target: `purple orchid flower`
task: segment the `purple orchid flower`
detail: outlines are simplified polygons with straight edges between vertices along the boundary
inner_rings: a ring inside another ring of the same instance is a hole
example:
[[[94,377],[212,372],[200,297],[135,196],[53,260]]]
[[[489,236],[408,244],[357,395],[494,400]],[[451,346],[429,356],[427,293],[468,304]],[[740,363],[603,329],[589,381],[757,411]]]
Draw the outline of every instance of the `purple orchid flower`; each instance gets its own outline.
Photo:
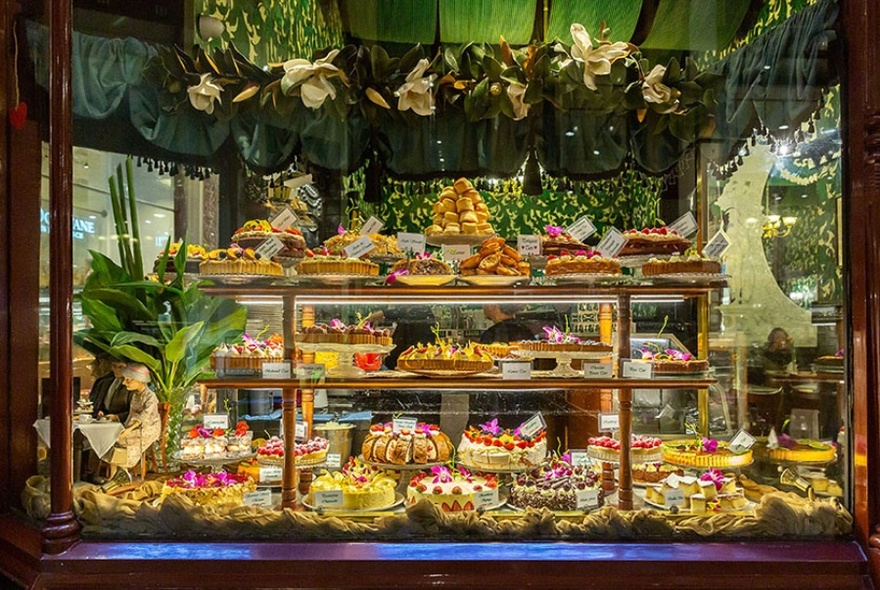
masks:
[[[549,237],[554,238],[558,237],[563,234],[563,228],[558,226],[548,225],[544,227]]]
[[[479,426],[483,432],[487,432],[497,436],[500,433],[501,429],[498,423],[498,419],[497,418],[485,423]]]
[[[714,439],[710,439],[706,437],[702,437],[702,442],[703,450],[708,453],[716,453],[718,446],[718,441]]]
[[[431,473],[435,476],[432,481],[436,484],[437,483],[448,483],[453,481],[453,478],[449,470],[446,466],[440,465],[436,465],[431,468]]]
[[[345,228],[340,224],[339,223],[337,230],[338,235],[345,235],[347,232]]]

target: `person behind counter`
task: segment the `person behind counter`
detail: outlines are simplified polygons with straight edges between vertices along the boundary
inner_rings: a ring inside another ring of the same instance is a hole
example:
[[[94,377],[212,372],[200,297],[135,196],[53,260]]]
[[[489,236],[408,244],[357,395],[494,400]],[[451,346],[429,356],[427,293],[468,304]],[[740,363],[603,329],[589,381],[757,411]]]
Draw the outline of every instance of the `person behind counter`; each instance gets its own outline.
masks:
[[[538,332],[531,323],[519,319],[515,316],[524,309],[522,305],[495,304],[485,304],[481,307],[486,318],[493,322],[492,326],[485,330],[480,337],[480,343],[485,344],[490,344],[494,342],[516,342],[524,340],[533,340]]]
[[[785,330],[780,327],[775,327],[769,334],[763,351],[764,365],[764,371],[789,371],[793,370],[792,364],[794,356],[793,351],[793,340]]]
[[[412,305],[410,306],[392,306],[385,310],[380,310],[371,314],[368,319],[371,324],[378,325],[396,323],[392,337],[395,348],[387,354],[383,362],[387,369],[395,369],[399,355],[409,347],[419,343],[428,344],[435,342],[435,336],[432,330],[437,321],[430,306],[420,305]]]
[[[126,362],[110,357],[96,357],[95,375],[101,370],[101,366],[109,361],[111,371],[96,379],[90,393],[90,400],[93,406],[93,417],[113,419],[124,423],[128,417],[132,394],[124,387],[122,371],[126,368]]]

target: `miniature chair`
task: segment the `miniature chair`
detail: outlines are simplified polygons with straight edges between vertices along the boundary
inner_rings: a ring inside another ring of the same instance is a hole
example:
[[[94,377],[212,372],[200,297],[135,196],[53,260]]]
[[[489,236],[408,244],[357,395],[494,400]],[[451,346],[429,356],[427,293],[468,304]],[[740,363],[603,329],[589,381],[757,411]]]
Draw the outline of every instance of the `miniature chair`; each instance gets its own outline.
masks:
[[[136,421],[121,433],[119,441],[125,441],[129,444],[123,446],[118,443],[102,458],[109,465],[111,470],[108,478],[113,479],[118,469],[122,469],[128,477],[130,486],[134,482],[130,469],[140,463],[141,469],[141,482],[145,481],[146,471],[146,454],[151,445],[144,448],[141,424]]]

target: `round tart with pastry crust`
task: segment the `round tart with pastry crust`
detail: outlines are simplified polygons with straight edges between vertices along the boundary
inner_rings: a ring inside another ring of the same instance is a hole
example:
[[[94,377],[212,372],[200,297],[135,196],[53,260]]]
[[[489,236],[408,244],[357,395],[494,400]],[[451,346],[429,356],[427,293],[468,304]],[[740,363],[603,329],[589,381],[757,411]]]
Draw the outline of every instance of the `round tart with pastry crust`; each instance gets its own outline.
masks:
[[[265,219],[256,219],[245,222],[233,235],[231,241],[244,248],[258,248],[263,242],[271,237],[277,238],[285,245],[285,249],[279,252],[276,257],[303,258],[306,247],[306,242],[301,232],[295,228],[289,228],[282,230],[275,228]]]

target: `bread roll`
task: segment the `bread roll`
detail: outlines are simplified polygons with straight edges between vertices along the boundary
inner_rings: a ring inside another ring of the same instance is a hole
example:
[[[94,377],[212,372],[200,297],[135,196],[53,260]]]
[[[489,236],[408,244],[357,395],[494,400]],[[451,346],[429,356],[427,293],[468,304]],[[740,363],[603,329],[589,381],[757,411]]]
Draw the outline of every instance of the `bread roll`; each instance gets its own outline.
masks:
[[[489,213],[486,211],[475,210],[475,214],[477,221],[477,223],[484,223],[488,222]]]
[[[486,212],[488,215],[488,207],[485,203],[481,202],[477,203],[476,203],[474,207],[475,211],[480,212]]]
[[[478,217],[474,211],[462,211],[459,216],[459,221],[462,223],[469,222],[474,224],[478,223]]]
[[[465,178],[460,178],[454,182],[453,188],[458,194],[462,194],[468,190],[473,189],[473,187],[469,180]]]
[[[478,234],[478,228],[476,222],[464,222],[464,220],[461,224],[461,228],[464,233],[469,234]]]
[[[444,214],[444,221],[448,223],[458,223],[459,220],[458,213],[453,211],[449,211]]]
[[[443,233],[443,228],[436,224],[433,224],[426,229],[425,232],[426,235],[435,235]]]
[[[461,197],[456,202],[456,207],[458,212],[473,211],[474,207],[473,201],[469,198],[465,197]]]
[[[448,223],[443,230],[443,234],[461,234],[461,228],[458,223]]]
[[[458,195],[452,187],[444,187],[440,193],[438,198],[441,200],[444,199],[456,199]]]

